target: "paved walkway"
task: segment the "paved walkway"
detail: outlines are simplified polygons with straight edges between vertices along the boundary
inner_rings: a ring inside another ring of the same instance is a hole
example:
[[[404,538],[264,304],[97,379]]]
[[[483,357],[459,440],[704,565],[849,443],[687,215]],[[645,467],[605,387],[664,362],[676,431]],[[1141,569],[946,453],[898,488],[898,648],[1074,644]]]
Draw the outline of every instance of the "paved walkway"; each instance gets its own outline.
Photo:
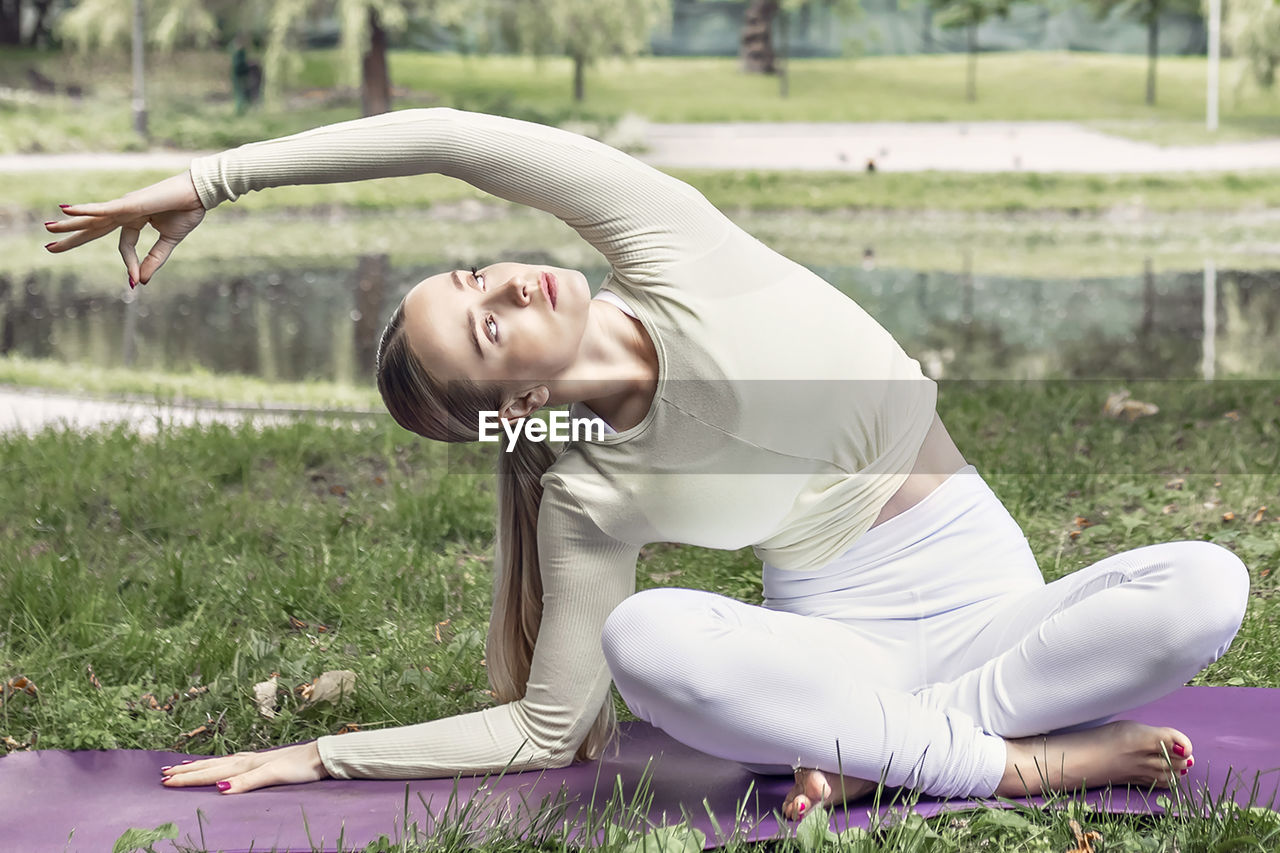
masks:
[[[263,425],[285,424],[300,417],[328,419],[327,414],[302,411],[227,407],[220,408],[167,404],[128,400],[108,400],[35,390],[0,387],[0,435],[17,432],[32,434],[49,427],[59,427],[81,431],[127,423],[134,432],[145,435],[155,434],[161,426],[207,425],[216,423],[236,424],[248,421]],[[343,414],[331,417],[333,422],[349,423],[362,416]]]
[[[1280,169],[1280,139],[1207,145],[1164,147],[1108,135],[1071,122],[952,122],[944,123],[872,123],[816,124],[788,123],[648,124],[637,135],[647,148],[640,158],[660,167],[760,169],[863,170],[871,160],[882,171],[916,171],[999,172],[1022,171],[1118,173]],[[0,172],[27,173],[60,170],[128,170],[148,168],[181,171],[198,152],[159,151],[143,153],[0,155]]]

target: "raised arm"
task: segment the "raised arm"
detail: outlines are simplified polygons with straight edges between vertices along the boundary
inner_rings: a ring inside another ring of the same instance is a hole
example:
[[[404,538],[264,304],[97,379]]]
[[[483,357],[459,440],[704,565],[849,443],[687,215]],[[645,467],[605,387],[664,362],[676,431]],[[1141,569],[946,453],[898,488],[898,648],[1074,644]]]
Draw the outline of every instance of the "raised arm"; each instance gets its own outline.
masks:
[[[659,273],[663,266],[715,246],[733,225],[691,187],[601,143],[561,130],[508,118],[438,108],[401,111],[319,128],[281,139],[255,143],[193,162],[190,173],[205,209],[253,190],[282,185],[328,183],[429,173],[453,176],[496,196],[552,213],[575,229],[623,274],[638,281]]]
[[[424,778],[485,773],[509,767],[512,771],[567,766],[609,695],[610,674],[601,648],[601,633],[607,615],[633,591],[638,547],[619,543],[604,535],[553,476],[544,491],[538,534],[543,586],[543,613],[525,698],[477,712],[409,726],[320,738],[318,745],[327,773],[340,778]]]
[[[65,251],[120,229],[120,249],[132,282],[147,282],[208,209],[249,192],[284,185],[349,182],[384,177],[437,173],[456,177],[494,195],[552,213],[571,226],[602,253],[618,272],[638,284],[660,280],[667,266],[707,253],[736,228],[692,187],[603,144],[572,133],[518,120],[441,108],[400,111],[318,128],[284,138],[254,143],[193,161],[190,171],[108,202],[62,205],[65,219],[45,224],[47,231],[62,238],[46,245],[51,252]],[[161,239],[140,263],[134,250],[144,224],[155,226]]]

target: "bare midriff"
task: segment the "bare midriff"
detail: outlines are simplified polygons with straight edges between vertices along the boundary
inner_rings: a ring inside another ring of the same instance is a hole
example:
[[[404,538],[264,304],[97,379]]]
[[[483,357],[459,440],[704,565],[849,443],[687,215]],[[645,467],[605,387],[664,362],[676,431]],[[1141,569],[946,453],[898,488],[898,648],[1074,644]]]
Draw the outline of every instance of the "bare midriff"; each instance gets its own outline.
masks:
[[[912,470],[904,483],[883,507],[872,526],[876,526],[914,506],[930,494],[954,473],[967,464],[936,413],[932,425],[922,445]]]

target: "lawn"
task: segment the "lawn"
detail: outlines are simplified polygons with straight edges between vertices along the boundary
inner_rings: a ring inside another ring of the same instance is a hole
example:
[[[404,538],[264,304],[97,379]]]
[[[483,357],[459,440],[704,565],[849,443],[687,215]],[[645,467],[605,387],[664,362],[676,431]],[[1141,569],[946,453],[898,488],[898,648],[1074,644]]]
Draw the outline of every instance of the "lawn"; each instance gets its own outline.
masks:
[[[84,436],[59,432],[0,440],[0,600],[8,602],[0,631],[0,680],[24,674],[38,687],[38,699],[12,695],[0,715],[0,738],[51,748],[172,748],[208,755],[314,738],[353,723],[372,729],[476,709],[490,703],[482,660],[490,589],[493,495],[488,453],[420,442],[383,419],[362,428],[335,428],[306,422],[260,430],[235,427],[165,430],[146,440],[119,429]],[[1280,395],[1274,382],[1133,383],[1133,396],[1160,404],[1160,414],[1128,424],[1100,414],[1107,383],[1067,383],[943,383],[939,407],[958,443],[1021,522],[1047,578],[1057,578],[1121,549],[1180,538],[1215,541],[1239,553],[1252,571],[1253,589],[1244,625],[1230,653],[1196,679],[1194,684],[1280,685],[1280,653],[1274,639],[1280,557]],[[986,818],[929,829],[948,843],[884,837],[862,849],[972,849],[983,838],[1000,840],[996,850],[1064,850],[1070,840],[1068,814],[1118,841],[1106,849],[1195,850],[1246,832],[1246,839],[1274,838],[1280,827],[1272,817],[1229,811],[1205,821],[1127,822],[1077,810],[1023,814],[1016,826]],[[641,553],[638,586],[696,586],[759,603],[759,567],[748,551],[718,552],[687,547],[653,546]],[[341,705],[307,706],[293,689],[329,669],[356,672],[356,695]],[[281,709],[271,721],[256,714],[251,686],[279,672]],[[166,710],[151,709],[143,694],[164,698],[207,687]]]
[[[656,58],[603,62],[589,75],[586,100],[578,105],[570,97],[568,60],[394,52],[389,62],[398,106],[443,105],[510,115],[558,124],[571,121],[611,122],[628,113],[659,122],[756,121],[907,121],[1066,120],[1096,123],[1100,129],[1166,144],[1280,135],[1277,95],[1248,83],[1234,87],[1240,68],[1233,60],[1224,66],[1221,130],[1213,135],[1203,130],[1206,62],[1200,57],[1164,57],[1159,62],[1159,99],[1153,108],[1142,103],[1147,60],[1140,56],[1075,53],[1003,53],[982,55],[979,65],[979,98],[972,104],[963,99],[964,55],[939,55],[797,60],[791,66],[791,96],[781,98],[775,78],[741,74],[733,58]],[[337,51],[306,51],[280,102],[236,117],[229,96],[228,56],[214,52],[151,57],[149,108],[154,144],[197,149],[221,148],[359,115],[358,97],[338,87]],[[125,57],[91,57],[16,50],[0,55],[0,85],[22,91],[28,68],[35,68],[64,88],[70,84],[89,87],[85,98],[8,94],[0,99],[0,151],[137,150],[145,145],[130,128],[128,61]]]

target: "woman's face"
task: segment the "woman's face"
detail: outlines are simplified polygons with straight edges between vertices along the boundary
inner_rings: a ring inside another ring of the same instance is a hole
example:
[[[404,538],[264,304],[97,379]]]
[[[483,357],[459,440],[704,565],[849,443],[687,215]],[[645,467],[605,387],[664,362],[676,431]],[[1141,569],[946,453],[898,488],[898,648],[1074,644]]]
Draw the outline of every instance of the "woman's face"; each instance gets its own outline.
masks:
[[[404,302],[406,332],[411,350],[440,382],[467,379],[480,383],[544,384],[559,377],[577,359],[586,327],[590,297],[589,283],[579,271],[503,261],[472,270],[457,270],[429,277],[411,289]]]

